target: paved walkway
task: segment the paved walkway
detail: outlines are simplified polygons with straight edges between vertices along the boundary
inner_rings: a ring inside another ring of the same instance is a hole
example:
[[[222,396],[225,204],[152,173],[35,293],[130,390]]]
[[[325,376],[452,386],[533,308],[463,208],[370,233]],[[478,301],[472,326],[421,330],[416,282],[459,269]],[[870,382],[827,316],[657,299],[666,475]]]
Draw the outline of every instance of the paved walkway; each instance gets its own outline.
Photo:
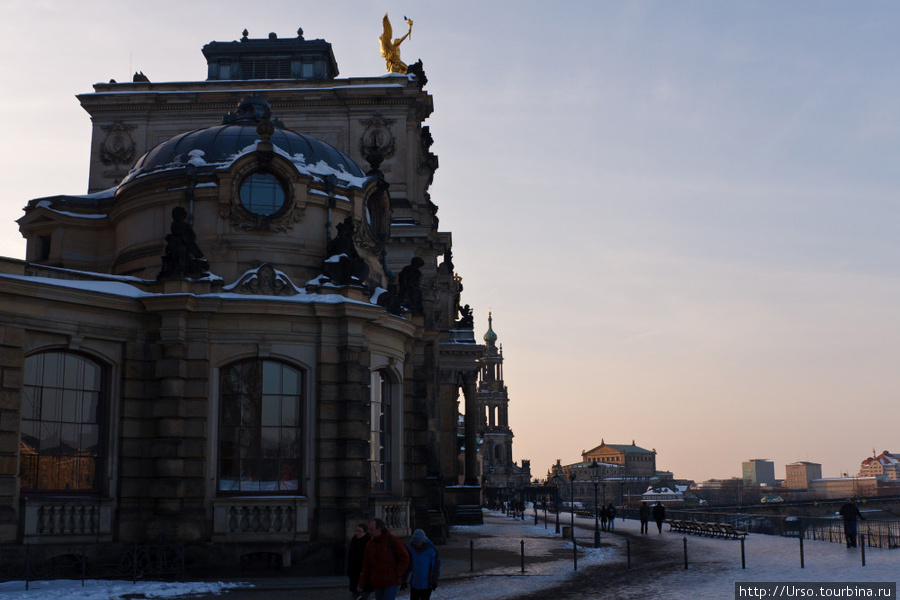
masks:
[[[870,581],[874,582],[897,581],[899,550],[869,549],[866,553],[866,566],[862,566],[860,552],[827,542],[806,542],[804,555],[797,539],[758,535],[747,537],[745,568],[741,542],[669,533],[667,525],[660,535],[652,523],[650,535],[640,535],[637,522],[616,520],[616,533],[603,533],[601,548],[593,548],[593,519],[575,518],[578,547],[578,567],[575,571],[572,543],[554,532],[554,514],[545,528],[542,513],[539,527],[534,525],[533,513],[523,521],[486,511],[483,526],[453,527],[447,544],[438,547],[443,565],[440,587],[431,598],[445,600],[515,599],[520,600],[598,600],[610,598],[633,600],[649,598],[711,600],[733,597],[736,582],[757,581]],[[241,579],[251,586],[230,590],[221,596],[197,596],[222,600],[348,600],[346,577],[281,577]],[[561,525],[569,525],[571,516],[563,513]],[[690,557],[690,569],[686,569],[686,549]],[[522,568],[522,548],[525,552],[525,572]]]
[[[522,554],[524,548],[525,558],[525,572],[539,576],[552,565],[559,566],[559,560],[573,560],[573,546],[555,533],[555,515],[548,513],[546,525],[543,512],[539,512],[539,526],[535,528],[534,513],[529,513],[524,521],[495,512],[485,512],[483,526],[453,527],[446,544],[438,546],[442,565],[441,584],[448,585],[468,579],[494,575],[521,575],[523,563]],[[253,587],[234,588],[218,598],[224,600],[287,600],[348,600],[347,578],[342,576],[302,577],[256,577],[241,579]],[[586,524],[584,519],[576,519],[576,538],[580,546],[593,546],[593,523]],[[603,546],[624,544],[623,540],[604,535]],[[568,514],[562,514],[560,527],[570,526]]]

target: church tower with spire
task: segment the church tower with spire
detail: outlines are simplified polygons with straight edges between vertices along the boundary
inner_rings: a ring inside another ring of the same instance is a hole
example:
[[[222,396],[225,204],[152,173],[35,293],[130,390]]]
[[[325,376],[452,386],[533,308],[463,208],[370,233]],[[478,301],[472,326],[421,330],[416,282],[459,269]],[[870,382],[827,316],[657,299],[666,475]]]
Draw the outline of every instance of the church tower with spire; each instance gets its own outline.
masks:
[[[486,496],[502,499],[508,498],[508,492],[530,484],[530,461],[523,460],[521,468],[513,462],[512,444],[514,435],[509,426],[509,398],[503,375],[503,356],[502,345],[497,345],[498,337],[492,327],[492,313],[488,314],[488,329],[483,338],[485,343],[483,356],[479,360],[479,379],[476,396],[476,405],[478,413],[478,436],[481,440],[480,450],[482,461],[483,485]]]

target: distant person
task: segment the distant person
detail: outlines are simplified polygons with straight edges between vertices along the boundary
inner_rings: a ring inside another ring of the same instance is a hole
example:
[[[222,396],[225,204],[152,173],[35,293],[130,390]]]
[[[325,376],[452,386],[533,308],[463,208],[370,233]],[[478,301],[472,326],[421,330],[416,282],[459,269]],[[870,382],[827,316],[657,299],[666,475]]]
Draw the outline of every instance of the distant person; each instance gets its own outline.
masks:
[[[848,499],[848,501],[841,506],[839,513],[843,520],[846,543],[847,548],[852,548],[857,547],[857,519],[866,520],[861,514],[855,499]]]
[[[607,507],[608,531],[614,531],[615,527],[615,519],[617,512],[615,507],[611,502]]]
[[[357,586],[357,592],[361,593],[370,588],[374,591],[375,600],[395,600],[403,576],[409,567],[410,557],[408,550],[401,540],[393,536],[382,519],[376,518],[370,521],[368,525],[368,532],[372,539],[367,544],[364,552],[362,568]]]
[[[599,513],[601,526],[601,530],[606,531],[607,529],[607,525],[608,515],[607,511],[606,506],[601,504],[599,508]]]
[[[349,582],[349,589],[353,598],[360,600],[367,600],[371,590],[359,592],[357,588],[363,562],[363,558],[366,545],[371,539],[367,530],[368,527],[366,523],[361,523],[356,525],[353,537],[350,539],[347,563],[347,575]]]
[[[652,510],[652,514],[658,528],[658,531],[661,535],[662,529],[662,525],[665,519],[665,509],[663,505],[658,501]]]
[[[648,534],[648,526],[651,514],[650,505],[646,502],[641,502],[639,509],[640,526],[641,527],[640,534]]]
[[[435,546],[427,537],[422,529],[416,529],[413,534],[409,548],[410,558],[410,566],[403,578],[401,589],[405,589],[408,583],[410,590],[410,600],[429,600],[433,591],[437,588],[440,574],[440,559]]]

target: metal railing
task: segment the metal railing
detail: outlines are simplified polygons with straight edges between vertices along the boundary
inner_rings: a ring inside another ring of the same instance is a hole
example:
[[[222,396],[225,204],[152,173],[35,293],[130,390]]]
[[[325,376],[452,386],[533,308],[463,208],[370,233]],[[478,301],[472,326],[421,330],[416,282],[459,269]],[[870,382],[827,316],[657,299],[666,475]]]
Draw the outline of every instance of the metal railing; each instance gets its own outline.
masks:
[[[843,521],[839,518],[810,517],[714,512],[703,512],[666,509],[666,518],[709,523],[730,524],[736,529],[754,534],[776,535],[790,537],[802,537],[809,540],[845,543]],[[868,520],[858,522],[858,533],[864,536],[866,545],[875,548],[900,548],[900,520]],[[631,519],[639,519],[637,509],[624,509],[621,516]]]
[[[132,580],[179,579],[184,577],[185,569],[184,542],[174,543],[152,543],[128,545],[90,544],[72,545],[32,545],[0,547],[0,581],[26,581],[26,590],[30,581],[62,579],[103,579]]]

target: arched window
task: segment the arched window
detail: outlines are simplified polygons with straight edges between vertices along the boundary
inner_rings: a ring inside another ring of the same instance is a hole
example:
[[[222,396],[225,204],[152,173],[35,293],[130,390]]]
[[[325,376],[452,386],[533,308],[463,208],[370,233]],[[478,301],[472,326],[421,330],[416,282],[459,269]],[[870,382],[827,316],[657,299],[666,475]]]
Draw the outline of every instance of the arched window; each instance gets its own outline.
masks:
[[[371,467],[370,484],[373,491],[389,492],[391,488],[392,450],[393,437],[392,433],[393,403],[392,390],[389,377],[383,371],[373,371],[371,381],[370,449],[370,463]]]
[[[101,416],[106,404],[106,374],[102,364],[83,356],[65,351],[50,351],[27,357],[25,361],[20,441],[20,487],[23,492],[58,492],[101,493],[102,460],[104,453],[101,431]]]
[[[218,490],[223,493],[281,493],[300,490],[302,458],[302,436],[303,372],[278,361],[251,359],[233,364],[221,370],[218,439]]]

